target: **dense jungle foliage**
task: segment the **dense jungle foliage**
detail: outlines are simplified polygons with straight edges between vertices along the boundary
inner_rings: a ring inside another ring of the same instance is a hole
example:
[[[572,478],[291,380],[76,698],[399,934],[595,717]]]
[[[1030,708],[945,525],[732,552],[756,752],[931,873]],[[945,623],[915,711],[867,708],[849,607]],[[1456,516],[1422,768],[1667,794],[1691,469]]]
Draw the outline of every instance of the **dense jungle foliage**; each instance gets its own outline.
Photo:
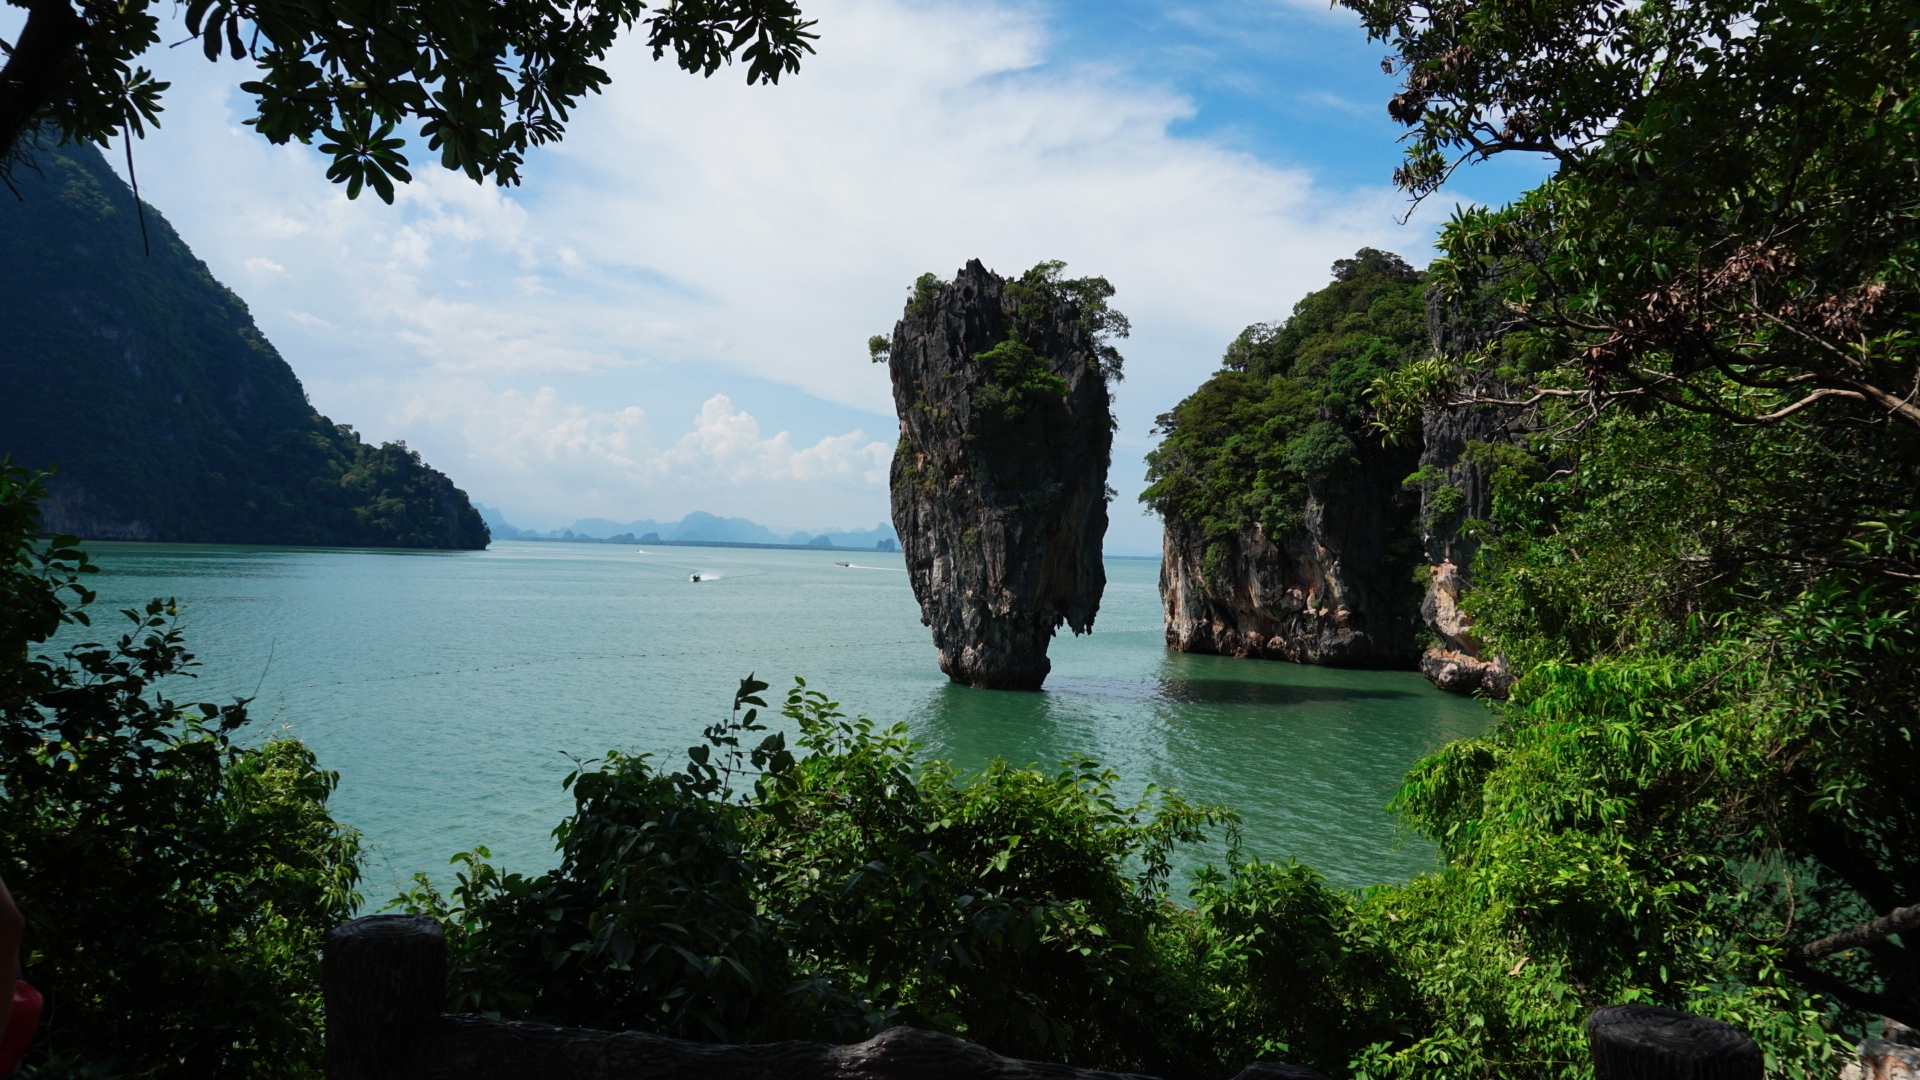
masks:
[[[1414,984],[1438,1023],[1422,1041],[1381,1054],[1382,1073],[1581,1074],[1584,1010],[1605,1000],[1646,1000],[1730,1019],[1755,1034],[1778,1075],[1832,1075],[1837,1038],[1884,1016],[1920,1020],[1911,917],[1843,941],[1821,940],[1916,902],[1920,867],[1920,754],[1915,750],[1920,538],[1912,497],[1887,499],[1889,478],[1916,476],[1915,439],[1889,425],[1829,425],[1798,419],[1758,429],[1711,416],[1608,411],[1570,440],[1559,436],[1580,418],[1557,406],[1543,411],[1530,453],[1514,449],[1497,468],[1491,520],[1474,523],[1484,541],[1468,603],[1478,630],[1523,675],[1488,735],[1452,744],[1411,771],[1397,802],[1403,815],[1442,846],[1447,869],[1400,891],[1415,908],[1402,914],[1408,957],[1429,956]],[[1831,559],[1773,555],[1795,534],[1819,528],[1831,536]]]
[[[238,741],[250,719],[247,702],[183,704],[166,695],[196,664],[180,638],[177,607],[162,599],[123,613],[120,632],[93,638],[86,576],[97,569],[72,537],[36,538],[41,487],[30,472],[0,464],[0,856],[2,873],[28,922],[22,958],[27,979],[45,994],[49,1008],[25,1065],[31,1075],[248,1078],[315,1074],[321,1034],[317,952],[324,930],[349,917],[358,903],[358,835],[332,821],[325,807],[336,781],[298,740],[276,737],[251,745]],[[57,634],[66,644],[45,656]]]
[[[1446,856],[1440,874],[1355,897],[1341,940],[1376,942],[1401,981],[1393,1009],[1401,1032],[1354,1057],[1355,1076],[1586,1076],[1583,1018],[1594,1004],[1641,999],[1727,1018],[1756,1035],[1776,1076],[1834,1075],[1843,1046],[1883,1015],[1920,1022],[1920,844],[1920,669],[1920,373],[1912,338],[1920,313],[1920,128],[1913,89],[1920,23],[1911,4],[1729,2],[1542,5],[1351,0],[1405,82],[1391,109],[1413,131],[1401,185],[1424,198],[1461,164],[1503,153],[1549,153],[1556,175],[1508,207],[1459,211],[1427,276],[1443,304],[1488,315],[1480,335],[1381,375],[1370,387],[1371,421],[1381,438],[1406,441],[1435,410],[1506,409],[1519,440],[1467,448],[1493,481],[1491,511],[1461,526],[1481,545],[1466,606],[1480,635],[1522,676],[1488,734],[1451,745],[1411,770],[1395,808]],[[1187,517],[1245,515],[1243,496],[1227,484],[1154,493]],[[1224,448],[1252,429],[1222,427],[1201,445]]]
[[[1461,164],[1503,153],[1549,153],[1556,175],[1509,207],[1461,211],[1444,231],[1430,277],[1447,302],[1497,311],[1503,334],[1375,387],[1383,427],[1401,430],[1424,409],[1504,408],[1523,421],[1524,446],[1489,448],[1495,495],[1468,609],[1523,676],[1489,736],[1453,745],[1413,771],[1398,804],[1449,856],[1446,873],[1411,890],[1473,901],[1478,938],[1436,936],[1424,991],[1461,1018],[1382,1065],[1519,1074],[1522,1061],[1577,1057],[1577,1015],[1555,1003],[1632,995],[1738,1019],[1756,1032],[1778,1074],[1834,1073],[1833,1038],[1883,1016],[1920,1021],[1920,844],[1920,755],[1913,742],[1920,711],[1920,366],[1912,333],[1920,319],[1920,115],[1914,91],[1920,29],[1912,4],[1765,2],[1420,5],[1394,0],[1352,0],[1405,83],[1392,112],[1412,130],[1402,186],[1422,197]],[[1511,978],[1499,969],[1500,942],[1517,955]]]
[[[133,196],[92,147],[38,152],[36,169],[15,176],[23,197],[0,199],[0,318],[8,328],[0,350],[0,453],[36,469],[57,465],[48,513],[55,528],[96,537],[211,542],[460,548],[483,548],[490,537],[465,494],[403,444],[373,446],[313,410],[295,374],[255,327],[244,303],[218,283],[152,207],[144,208],[153,255],[145,256]]]
[[[1140,498],[1166,518],[1198,524],[1209,537],[1220,538],[1257,524],[1273,536],[1297,532],[1310,486],[1354,467],[1360,455],[1377,450],[1364,397],[1373,382],[1427,352],[1424,276],[1395,255],[1363,248],[1355,257],[1334,263],[1334,283],[1301,299],[1285,323],[1251,325],[1228,347],[1221,370],[1157,421],[1155,431],[1163,440],[1147,456],[1149,485]]]

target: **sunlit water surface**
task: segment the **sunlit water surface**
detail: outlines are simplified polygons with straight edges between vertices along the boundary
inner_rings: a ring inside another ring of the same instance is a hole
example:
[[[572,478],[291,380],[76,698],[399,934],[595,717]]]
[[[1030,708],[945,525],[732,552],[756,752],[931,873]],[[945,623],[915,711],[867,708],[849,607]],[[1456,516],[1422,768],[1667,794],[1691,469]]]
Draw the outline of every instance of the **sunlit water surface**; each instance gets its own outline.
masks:
[[[110,611],[158,595],[183,602],[188,643],[203,663],[197,684],[172,687],[179,700],[255,697],[255,737],[284,729],[306,740],[341,778],[332,811],[364,832],[371,855],[363,891],[376,907],[420,870],[447,881],[449,855],[482,844],[511,869],[537,871],[555,863],[549,831],[571,805],[560,785],[571,761],[618,747],[676,763],[703,726],[725,714],[738,678],[752,671],[781,690],[798,674],[857,714],[907,723],[927,754],[973,768],[994,758],[1051,765],[1080,753],[1118,769],[1132,791],[1150,783],[1241,812],[1247,852],[1271,858],[1296,856],[1345,886],[1402,879],[1432,866],[1431,846],[1399,828],[1384,808],[1408,764],[1449,740],[1476,732],[1487,720],[1482,705],[1434,690],[1416,673],[1355,671],[1172,653],[1163,646],[1155,561],[1113,559],[1095,633],[1053,642],[1053,672],[1040,694],[957,688],[940,674],[897,553],[693,548],[500,541],[484,552],[443,553],[102,543],[89,545],[100,565],[96,629],[117,625]]]

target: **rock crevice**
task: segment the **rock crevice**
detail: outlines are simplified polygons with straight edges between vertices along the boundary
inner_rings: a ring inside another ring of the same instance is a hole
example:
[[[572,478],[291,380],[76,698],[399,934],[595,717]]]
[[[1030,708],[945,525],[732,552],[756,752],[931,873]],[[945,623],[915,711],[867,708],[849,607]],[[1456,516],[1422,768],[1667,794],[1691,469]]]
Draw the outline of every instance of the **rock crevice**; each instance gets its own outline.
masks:
[[[1462,526],[1468,521],[1489,519],[1492,501],[1491,470],[1469,450],[1517,442],[1515,414],[1501,407],[1428,408],[1422,420],[1420,470],[1428,480],[1421,485],[1420,534],[1432,577],[1421,605],[1421,619],[1433,642],[1421,655],[1420,670],[1435,685],[1448,691],[1503,697],[1516,679],[1503,658],[1489,654],[1483,641],[1472,631],[1472,618],[1459,604],[1471,584],[1470,570],[1479,544]],[[1427,302],[1429,339],[1436,354],[1452,357],[1485,344],[1497,333],[1501,312],[1482,298],[1450,306],[1430,291]],[[1473,397],[1499,399],[1508,397],[1509,386],[1483,377],[1465,389]]]

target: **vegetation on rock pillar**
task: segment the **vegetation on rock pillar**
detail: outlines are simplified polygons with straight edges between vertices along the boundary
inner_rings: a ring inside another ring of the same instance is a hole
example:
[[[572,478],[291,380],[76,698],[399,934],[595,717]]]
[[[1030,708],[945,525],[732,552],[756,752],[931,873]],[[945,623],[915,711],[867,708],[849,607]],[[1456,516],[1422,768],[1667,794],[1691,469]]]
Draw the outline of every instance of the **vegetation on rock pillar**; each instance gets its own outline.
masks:
[[[892,339],[870,339],[871,356],[889,363],[902,430],[890,476],[894,518],[925,624],[931,626],[942,669],[957,682],[1000,688],[1038,688],[1049,669],[1046,644],[1060,625],[1082,634],[1092,629],[1105,581],[1102,557],[1112,430],[1108,386],[1121,377],[1122,359],[1108,339],[1127,334],[1127,319],[1108,305],[1113,287],[1102,278],[1065,279],[1059,262],[1043,262],[1016,280],[1002,279],[974,261],[949,284],[927,274],[916,281]]]

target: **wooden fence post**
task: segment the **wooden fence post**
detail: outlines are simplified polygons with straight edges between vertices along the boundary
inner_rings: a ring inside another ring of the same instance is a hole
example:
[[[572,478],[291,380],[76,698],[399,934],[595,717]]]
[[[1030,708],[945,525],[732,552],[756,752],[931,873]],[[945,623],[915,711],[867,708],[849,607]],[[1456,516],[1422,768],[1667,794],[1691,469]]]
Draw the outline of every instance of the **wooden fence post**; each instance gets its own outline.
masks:
[[[325,1013],[325,1080],[398,1080],[411,1075],[414,1052],[444,1008],[446,977],[445,943],[442,928],[432,917],[406,915],[372,915],[331,929],[323,945],[322,976]]]
[[[1763,1069],[1763,1058],[1755,1042],[1740,1029],[1713,1019],[1647,1005],[1607,1005],[1593,1011],[1587,1026],[1597,1080],[1761,1080]]]

